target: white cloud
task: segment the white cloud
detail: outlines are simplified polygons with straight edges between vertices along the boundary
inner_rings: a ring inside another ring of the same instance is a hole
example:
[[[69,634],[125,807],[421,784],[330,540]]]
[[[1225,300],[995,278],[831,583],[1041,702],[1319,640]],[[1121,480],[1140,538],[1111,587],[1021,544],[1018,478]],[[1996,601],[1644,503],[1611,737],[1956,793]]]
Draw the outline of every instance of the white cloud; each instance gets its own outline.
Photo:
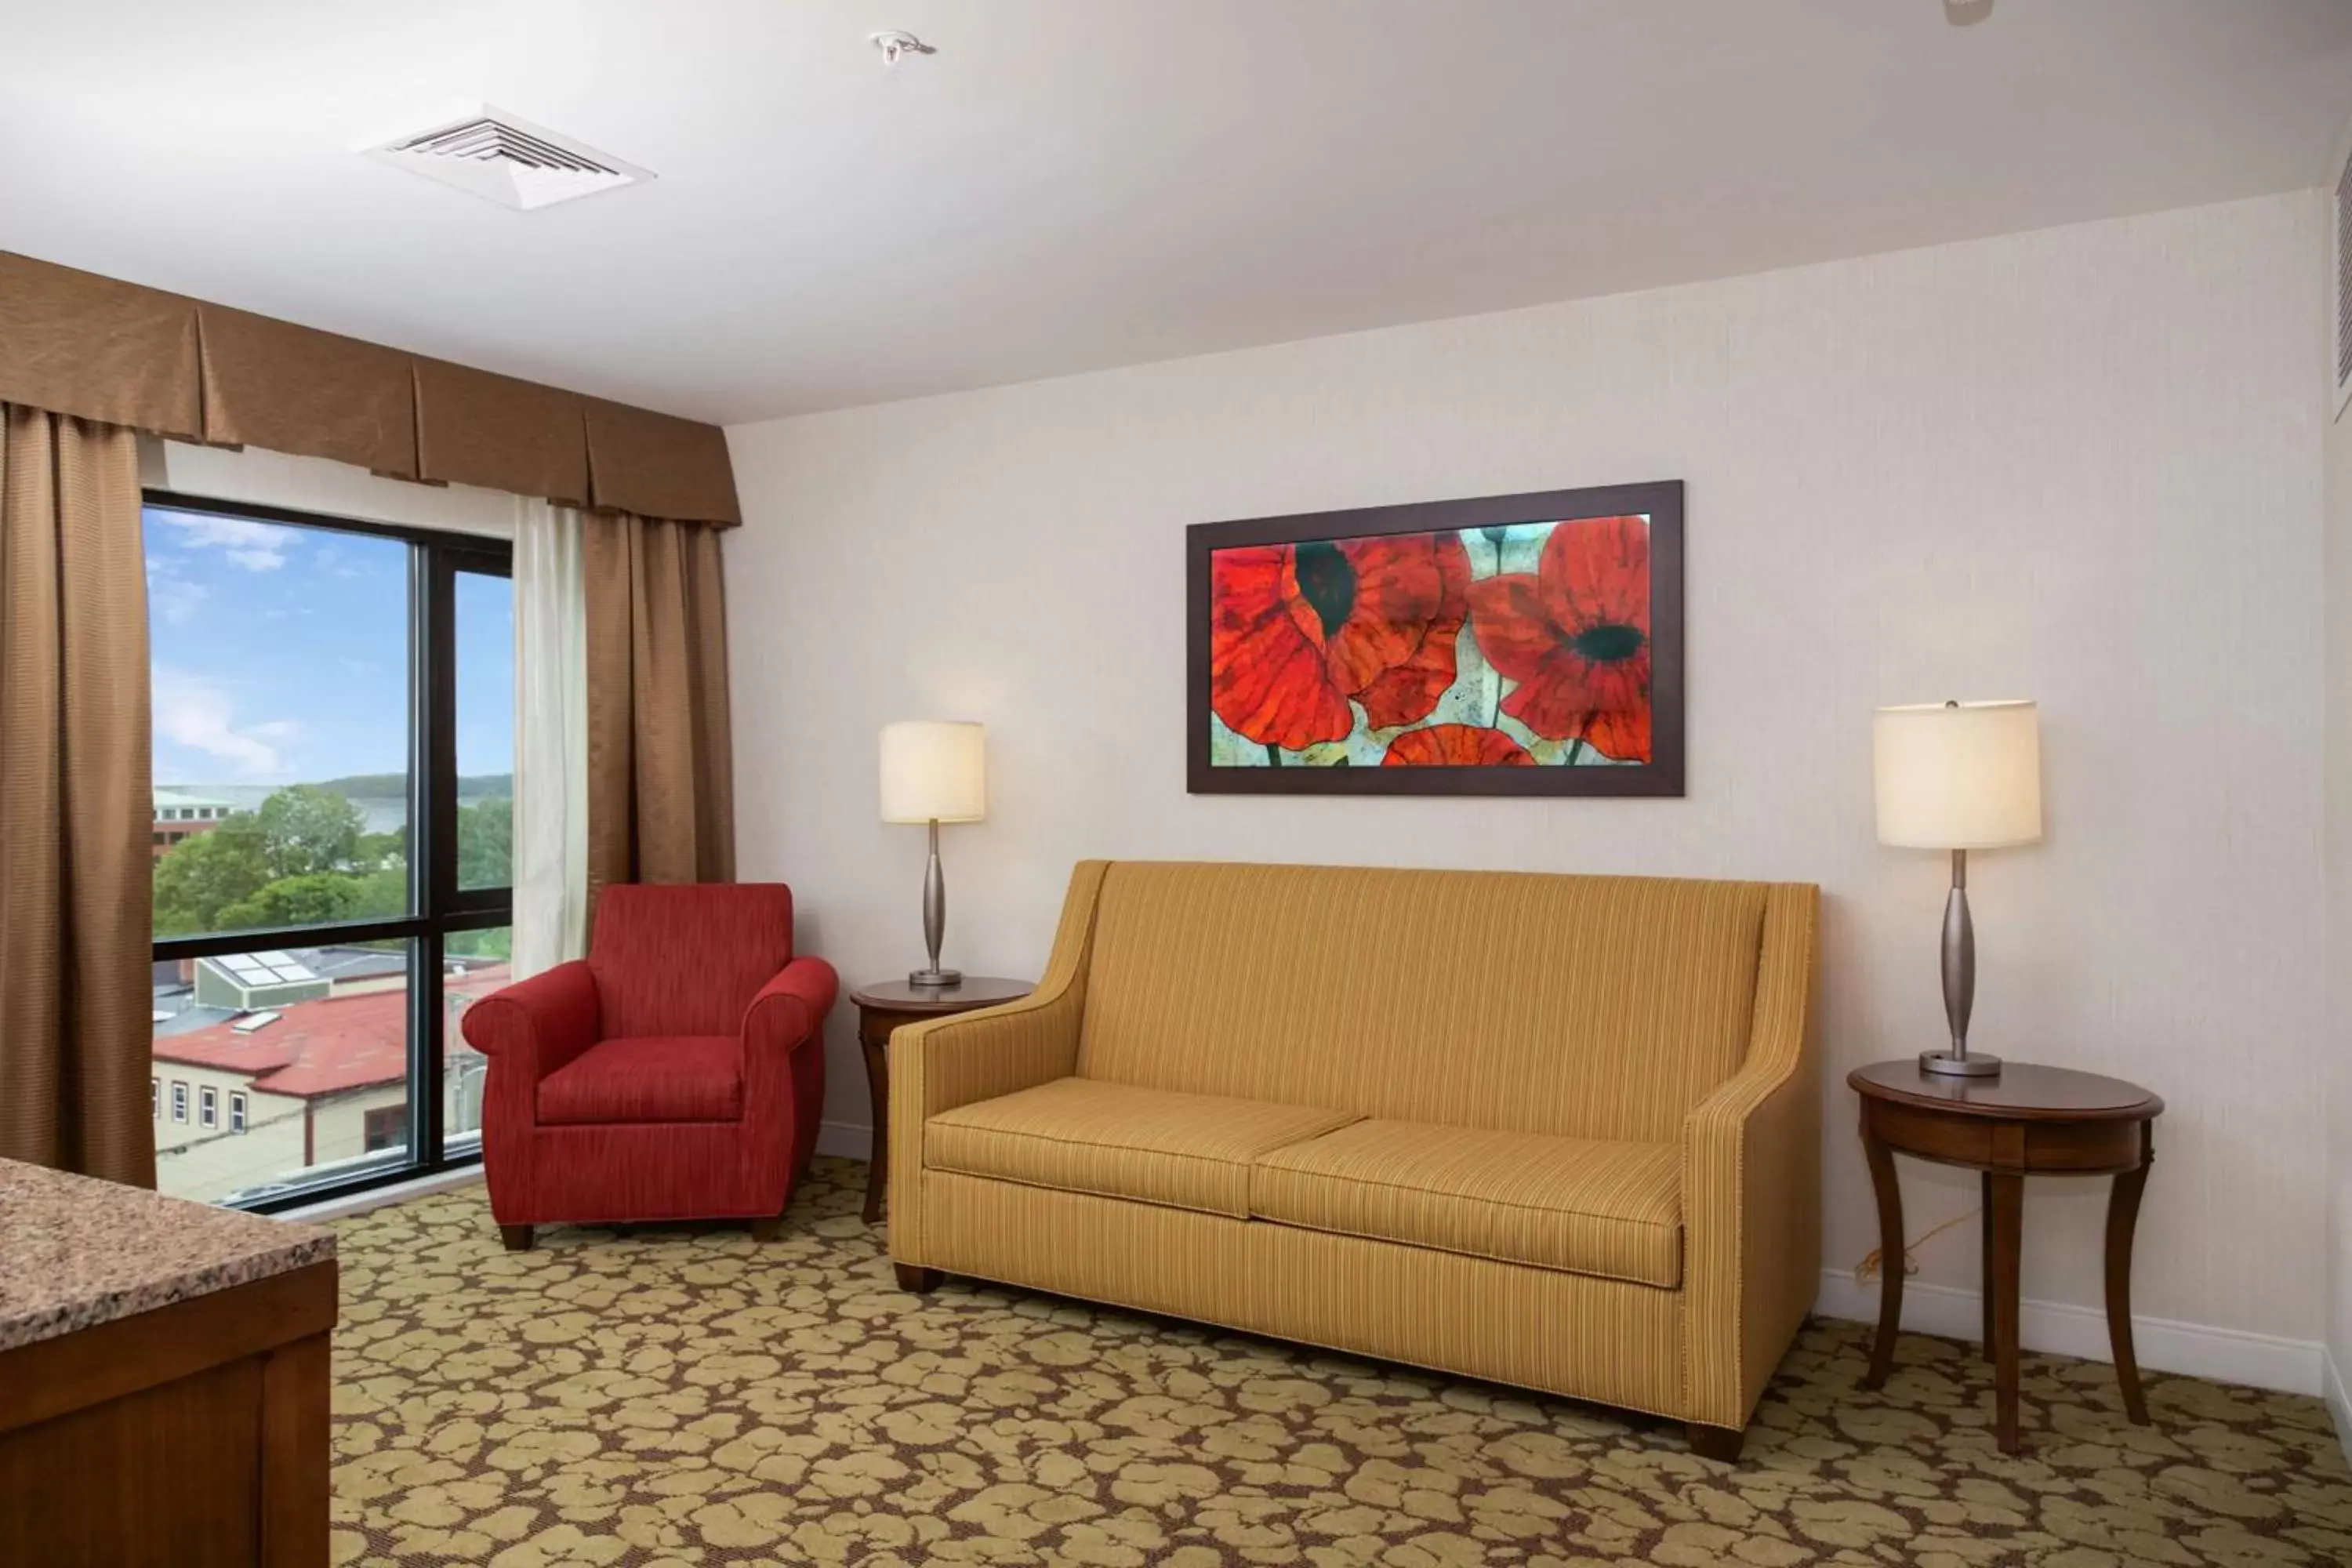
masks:
[[[292,737],[299,728],[292,721],[274,721],[237,727],[230,697],[219,683],[183,672],[158,668],[153,674],[152,707],[155,735],[234,765],[242,776],[259,777],[281,775],[289,771],[273,742]]]
[[[192,548],[219,548],[233,563],[253,572],[273,572],[284,566],[294,534],[287,528],[246,519],[184,513],[163,513],[161,520],[179,531],[184,543]]]
[[[176,564],[167,557],[151,557],[148,565],[148,590],[152,611],[171,625],[184,624],[193,618],[210,594],[206,586],[180,576]]]

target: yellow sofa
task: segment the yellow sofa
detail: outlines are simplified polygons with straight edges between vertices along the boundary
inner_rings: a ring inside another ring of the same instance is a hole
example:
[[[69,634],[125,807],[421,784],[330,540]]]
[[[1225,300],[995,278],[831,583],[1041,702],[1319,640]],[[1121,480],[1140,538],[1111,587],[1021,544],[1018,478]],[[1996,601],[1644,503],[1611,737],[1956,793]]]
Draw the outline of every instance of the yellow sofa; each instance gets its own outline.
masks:
[[[1811,885],[1236,864],[1085,862],[1076,868],[1047,972],[1034,994],[1010,1005],[899,1028],[890,1043],[890,1247],[903,1285],[919,1291],[950,1272],[1154,1311],[1685,1420],[1702,1453],[1732,1458],[1759,1395],[1810,1308],[1819,1281],[1819,1096],[1806,1023],[1818,893]]]

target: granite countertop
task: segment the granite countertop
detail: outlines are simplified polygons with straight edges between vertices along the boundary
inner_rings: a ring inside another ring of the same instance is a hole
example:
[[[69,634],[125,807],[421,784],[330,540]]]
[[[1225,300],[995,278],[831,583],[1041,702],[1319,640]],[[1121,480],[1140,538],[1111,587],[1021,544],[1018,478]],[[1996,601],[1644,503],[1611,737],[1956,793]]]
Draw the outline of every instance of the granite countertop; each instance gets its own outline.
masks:
[[[0,1158],[0,1352],[333,1258],[336,1237],[327,1229],[161,1195],[148,1191]]]

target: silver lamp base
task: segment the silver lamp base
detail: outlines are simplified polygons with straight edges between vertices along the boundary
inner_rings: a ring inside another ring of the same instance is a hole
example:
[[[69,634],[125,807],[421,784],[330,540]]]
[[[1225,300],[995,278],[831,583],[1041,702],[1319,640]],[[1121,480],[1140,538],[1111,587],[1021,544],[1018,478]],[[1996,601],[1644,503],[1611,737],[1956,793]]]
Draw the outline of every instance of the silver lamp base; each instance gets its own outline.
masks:
[[[960,970],[931,968],[909,972],[908,984],[920,988],[947,988],[960,984],[962,977]]]
[[[2000,1058],[1973,1051],[1962,1057],[1948,1050],[1921,1052],[1919,1059],[1921,1071],[1933,1075],[1966,1078],[1987,1078],[1999,1076],[2001,1068]]]
[[[1990,1078],[1999,1076],[2002,1065],[1999,1058],[1968,1050],[1967,1038],[1975,984],[1975,944],[1972,918],[1967,898],[1967,851],[1955,849],[1951,857],[1951,881],[1941,938],[1940,964],[1951,1047],[1920,1054],[1921,1071],[1932,1075],[1960,1078]]]

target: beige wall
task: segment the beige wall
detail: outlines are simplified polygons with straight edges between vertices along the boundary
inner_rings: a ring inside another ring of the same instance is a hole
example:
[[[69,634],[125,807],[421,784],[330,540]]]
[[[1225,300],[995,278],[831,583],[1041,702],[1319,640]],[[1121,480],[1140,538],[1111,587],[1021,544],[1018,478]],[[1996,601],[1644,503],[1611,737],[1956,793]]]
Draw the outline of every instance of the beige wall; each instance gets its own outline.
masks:
[[[2168,1099],[2141,1235],[2137,1310],[2224,1334],[2146,1334],[2143,1360],[2211,1371],[2198,1345],[2256,1357],[2244,1375],[2316,1387],[2324,1310],[2322,1147],[2321,598],[2321,205],[2308,193],[737,428],[730,434],[749,521],[727,538],[742,875],[793,883],[805,946],[866,980],[919,963],[920,832],[877,821],[874,731],[887,719],[961,716],[989,723],[992,802],[986,823],[947,830],[950,961],[976,973],[1036,973],[1071,862],[1083,856],[1202,857],[1805,879],[1823,885],[1827,1251],[1849,1266],[1876,1241],[1843,1070],[1936,1043],[1942,1018],[1933,952],[1947,868],[1937,857],[1880,849],[1872,834],[1868,719],[1878,703],[2023,695],[2043,703],[2049,835],[2037,847],[1979,857],[1972,877],[1982,957],[1975,1039],[1990,1051],[2134,1077]],[[1184,792],[1183,526],[1208,520],[1670,477],[1688,481],[1689,795],[1675,802],[1194,798]],[[2028,1336],[2096,1348],[2102,1192],[2053,1180],[2029,1189]],[[1969,1322],[1978,1244],[1966,1226],[1926,1246],[1914,1310]],[[1975,1208],[1974,1178],[1906,1166],[1912,1234]],[[846,1005],[831,1022],[829,1119],[863,1125],[866,1090]]]
[[[2323,406],[2329,418],[2325,439],[2326,730],[2326,950],[2324,957],[2328,990],[2321,1049],[2326,1067],[2326,1247],[2329,1306],[2326,1337],[2330,1366],[2330,1400],[2347,1447],[2352,1447],[2352,1409],[2343,1384],[2352,1376],[2352,413],[2339,414],[2330,375]],[[2315,252],[2332,267],[2332,238],[2323,232]],[[2352,152],[2352,130],[2347,132],[2333,168]]]
[[[173,1195],[211,1200],[297,1175],[306,1168],[303,1100],[251,1090],[244,1074],[159,1060],[153,1070],[163,1086],[155,1118],[159,1190]],[[311,1109],[310,1164],[320,1166],[364,1154],[366,1112],[404,1102],[404,1085],[377,1086],[317,1101]],[[452,1136],[478,1127],[479,1080],[469,1077],[470,1089],[462,1089],[454,1070],[445,1099],[445,1127]],[[219,1091],[220,1122],[214,1130],[200,1125],[200,1088],[209,1085]],[[229,1095],[234,1090],[249,1094],[247,1132],[229,1132]],[[188,1121],[179,1124],[171,1118],[171,1087],[176,1080],[189,1085]],[[476,1052],[457,1053],[478,1060]]]
[[[152,1072],[163,1085],[156,1121],[159,1189],[173,1195],[212,1199],[283,1178],[304,1166],[303,1101],[251,1090],[247,1075],[158,1059]],[[200,1089],[208,1086],[218,1090],[221,1121],[215,1129],[205,1129],[199,1122]],[[229,1094],[247,1092],[249,1105],[247,1133],[229,1132]],[[188,1121],[183,1124],[171,1120],[171,1089],[174,1081],[189,1084]]]

